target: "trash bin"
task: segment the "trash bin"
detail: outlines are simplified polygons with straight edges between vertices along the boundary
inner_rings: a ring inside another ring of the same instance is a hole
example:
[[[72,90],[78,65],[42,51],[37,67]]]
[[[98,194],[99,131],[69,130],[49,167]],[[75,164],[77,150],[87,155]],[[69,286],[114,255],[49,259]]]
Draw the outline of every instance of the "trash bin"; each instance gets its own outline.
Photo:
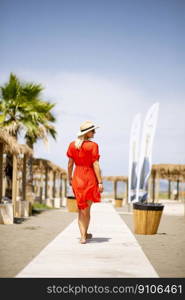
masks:
[[[122,207],[123,203],[123,199],[119,198],[118,198],[116,199],[115,200],[115,207]]]
[[[67,199],[67,207],[69,212],[78,212],[78,206],[77,208],[76,198],[73,196],[68,196]]]
[[[134,232],[137,234],[149,235],[156,234],[157,232],[161,217],[164,206],[165,205],[163,205],[159,203],[133,203],[133,207],[134,227]]]
[[[69,212],[78,212],[77,202],[74,194],[72,186],[71,187],[68,183],[67,188],[67,208]]]

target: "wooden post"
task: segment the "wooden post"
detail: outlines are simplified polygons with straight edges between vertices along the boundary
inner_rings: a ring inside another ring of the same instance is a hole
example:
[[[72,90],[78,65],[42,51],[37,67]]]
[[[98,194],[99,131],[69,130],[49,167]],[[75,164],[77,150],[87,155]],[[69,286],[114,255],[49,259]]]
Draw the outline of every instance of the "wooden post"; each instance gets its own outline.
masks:
[[[116,189],[115,186],[115,181],[113,181],[113,196],[115,200]]]
[[[53,198],[55,198],[56,194],[56,171],[53,171],[53,196],[52,194]]]
[[[152,196],[152,177],[150,174],[148,181],[148,197],[147,202],[151,202]]]
[[[48,198],[48,168],[46,165],[45,170],[45,201],[46,203],[46,199]]]
[[[171,180],[168,180],[168,199],[171,199]]]
[[[160,179],[158,174],[157,172],[156,181],[156,196],[155,196],[157,203],[159,200],[160,186]]]
[[[36,194],[36,198],[39,202],[40,204],[41,200],[41,195],[42,187],[41,189],[42,180],[41,176],[42,176],[40,167],[36,172],[37,176],[37,183]]]
[[[64,196],[67,197],[67,179],[65,177],[64,182]]]
[[[114,184],[114,198],[116,201],[117,197],[117,181],[115,179]]]
[[[61,207],[63,205],[63,201],[61,200],[63,200],[62,193],[62,173],[60,174],[60,178],[59,191],[60,205]]]
[[[54,178],[55,177],[54,192],[53,206],[56,208],[60,208],[61,206],[60,191],[59,186],[59,182],[58,182],[60,177],[58,176],[60,175],[58,171],[57,172],[56,170],[55,174]]]
[[[23,159],[23,163],[22,176],[21,180],[22,188],[22,192],[21,190],[22,195],[20,195],[21,199],[21,201],[17,202],[17,207],[19,208],[18,215],[20,217],[28,217],[29,215],[29,199],[27,197],[27,156],[28,155],[24,154]],[[20,187],[20,179],[19,181],[19,189]]]
[[[152,202],[155,202],[155,185],[156,171],[153,171],[152,176]]]
[[[177,192],[176,199],[179,200],[179,182],[180,182],[178,178],[177,183]]]
[[[17,158],[15,154],[13,154],[13,167],[12,182],[12,197],[13,211],[15,217],[16,197],[17,199]]]
[[[127,178],[126,185],[126,202],[128,205],[128,180]]]
[[[60,190],[59,185],[60,175],[58,171],[56,174],[56,188],[55,186],[56,192],[56,197],[59,198],[60,196]]]
[[[40,188],[40,180],[41,179],[37,178],[37,193],[36,194],[38,198],[39,196],[40,190],[39,192]],[[37,174],[38,174],[38,173],[37,172]]]
[[[50,169],[48,176],[49,178],[49,184],[48,193],[48,197],[51,201],[52,197],[52,188],[53,190],[52,186],[53,187],[52,172]]]
[[[61,199],[62,199],[62,174],[60,174],[60,190],[59,194]]]
[[[3,176],[3,180],[2,178],[3,182],[2,184],[3,192],[2,193],[4,197],[6,191],[7,185],[7,177],[5,176]],[[4,174],[3,173],[3,175],[4,175]]]
[[[21,202],[22,198],[22,192],[20,190],[20,186],[22,183],[22,178],[20,177],[19,170],[17,173],[17,178],[18,176],[17,181],[17,196],[18,200],[20,200]]]
[[[39,189],[39,179],[37,177],[37,171],[35,174],[35,196],[38,197]]]
[[[39,202],[42,203],[42,200],[43,196],[42,198],[43,194],[43,181],[42,174],[42,170],[40,167],[40,190],[39,195],[40,199]]]
[[[0,143],[0,203],[2,203],[3,191],[3,158],[4,144],[2,143]]]
[[[66,203],[67,197],[67,178],[66,180],[65,175],[61,177],[61,183],[62,187],[61,188],[62,198],[61,202],[62,200],[62,205],[65,206],[67,205],[67,201]]]
[[[26,182],[27,166],[27,156],[28,155],[24,154],[23,161],[23,165],[22,180],[22,200],[24,201],[28,200],[26,198]]]

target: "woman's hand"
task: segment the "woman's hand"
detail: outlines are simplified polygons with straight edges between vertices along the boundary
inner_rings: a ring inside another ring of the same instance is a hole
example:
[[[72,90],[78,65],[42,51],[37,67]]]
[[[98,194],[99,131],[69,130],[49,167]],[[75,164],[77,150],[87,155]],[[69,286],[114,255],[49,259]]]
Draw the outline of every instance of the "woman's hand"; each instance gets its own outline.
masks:
[[[99,192],[102,193],[104,189],[103,186],[102,182],[101,185],[99,182],[98,186],[99,188]]]
[[[73,178],[69,179],[69,185],[72,186],[72,179]]]

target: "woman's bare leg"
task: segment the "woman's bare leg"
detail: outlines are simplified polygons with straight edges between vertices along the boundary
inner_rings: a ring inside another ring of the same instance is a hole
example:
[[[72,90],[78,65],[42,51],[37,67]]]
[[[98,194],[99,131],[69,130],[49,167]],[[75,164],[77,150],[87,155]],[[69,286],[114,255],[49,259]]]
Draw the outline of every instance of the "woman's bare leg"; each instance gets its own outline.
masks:
[[[78,221],[80,231],[81,235],[81,242],[85,242],[87,235],[87,231],[89,226],[90,220],[90,210],[92,203],[93,202],[89,200],[88,202],[87,200],[87,202],[89,206],[86,208],[82,210],[79,210]]]
[[[86,236],[87,238],[87,233],[90,221],[90,211],[92,203],[92,201],[87,201],[87,202],[89,206],[87,209],[87,218],[86,231]]]

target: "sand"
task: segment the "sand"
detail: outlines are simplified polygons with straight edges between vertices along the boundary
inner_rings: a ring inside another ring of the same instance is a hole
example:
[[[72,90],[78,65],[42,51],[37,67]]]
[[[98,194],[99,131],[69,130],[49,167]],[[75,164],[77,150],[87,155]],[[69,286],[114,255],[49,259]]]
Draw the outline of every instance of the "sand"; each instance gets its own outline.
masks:
[[[125,222],[133,233],[144,252],[159,275],[159,277],[166,277],[185,278],[185,220],[183,203],[179,203],[169,200],[165,201],[159,201],[165,203],[165,208],[158,229],[157,234],[153,235],[144,235],[134,234],[133,229],[133,214],[125,208],[117,208],[117,210],[120,214],[121,217]]]
[[[0,249],[0,277],[5,278],[13,277],[19,272],[53,239],[73,221],[77,217],[77,213],[68,213],[65,207],[60,209],[53,209],[34,216],[29,217],[28,219],[21,224],[5,225],[0,224],[0,234],[1,238]],[[159,275],[159,277],[170,277],[185,278],[185,272],[185,222],[184,211],[182,205],[177,205],[174,203],[170,202],[165,204],[165,209],[158,229],[158,233],[154,235],[134,235],[144,252]],[[133,233],[133,218],[132,211],[128,211],[128,207],[116,208],[121,217]]]
[[[1,239],[0,246],[0,277],[2,278],[7,277],[5,278],[13,277],[34,258],[37,254],[67,226],[77,217],[77,213],[68,213],[66,209],[52,209],[30,217],[25,221],[23,223],[19,224],[6,225],[0,224],[0,235]]]

